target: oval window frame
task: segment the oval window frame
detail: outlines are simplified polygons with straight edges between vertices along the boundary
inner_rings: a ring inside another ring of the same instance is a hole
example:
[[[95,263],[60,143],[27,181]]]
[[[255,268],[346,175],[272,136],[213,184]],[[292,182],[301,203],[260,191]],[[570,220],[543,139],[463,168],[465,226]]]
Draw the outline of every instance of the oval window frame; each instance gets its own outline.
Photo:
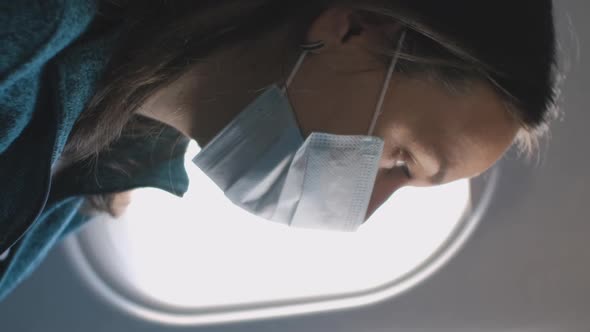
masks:
[[[412,289],[436,273],[454,257],[465,244],[483,218],[492,200],[499,182],[501,163],[499,163],[484,174],[470,181],[470,200],[465,212],[442,245],[427,259],[409,272],[384,285],[367,290],[339,295],[289,301],[274,301],[259,305],[228,306],[209,310],[193,310],[157,303],[127,285],[123,287],[120,283],[108,277],[109,273],[100,267],[85,238],[88,234],[81,232],[64,240],[64,247],[66,254],[74,269],[95,293],[107,302],[128,313],[145,320],[172,325],[188,325],[193,326],[210,325],[284,317],[356,308],[373,304],[393,298]]]

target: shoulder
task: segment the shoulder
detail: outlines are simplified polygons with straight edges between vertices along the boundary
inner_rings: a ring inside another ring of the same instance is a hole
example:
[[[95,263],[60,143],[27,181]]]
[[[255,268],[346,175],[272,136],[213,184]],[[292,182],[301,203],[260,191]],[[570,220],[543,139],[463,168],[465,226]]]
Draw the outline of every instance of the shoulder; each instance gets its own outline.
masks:
[[[19,1],[1,1],[0,6],[0,45],[2,45],[2,55],[0,59],[0,134],[0,153],[4,152],[21,133],[32,118],[32,113],[36,103],[43,66],[80,36],[88,27],[92,21],[97,11],[96,0],[21,0]]]
[[[97,9],[95,0],[22,0],[20,1],[2,1],[0,13],[0,42],[3,46],[3,55],[0,61],[0,88],[4,88],[11,83],[18,79],[28,71],[43,64],[67,46],[85,30],[93,19]]]

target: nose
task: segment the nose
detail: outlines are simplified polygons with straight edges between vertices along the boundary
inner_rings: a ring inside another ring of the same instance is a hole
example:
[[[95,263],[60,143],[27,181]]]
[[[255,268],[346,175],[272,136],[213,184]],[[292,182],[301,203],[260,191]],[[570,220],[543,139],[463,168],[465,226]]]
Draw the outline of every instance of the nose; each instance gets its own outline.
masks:
[[[386,169],[381,169],[378,173],[366,214],[365,221],[369,219],[380,206],[387,201],[389,197],[406,184],[407,179],[401,171],[393,171]]]

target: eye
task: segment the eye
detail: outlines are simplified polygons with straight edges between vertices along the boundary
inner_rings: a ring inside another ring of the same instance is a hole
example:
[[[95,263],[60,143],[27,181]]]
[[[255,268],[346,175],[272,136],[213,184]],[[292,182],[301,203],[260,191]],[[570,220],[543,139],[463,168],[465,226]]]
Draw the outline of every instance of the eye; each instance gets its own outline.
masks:
[[[403,171],[405,176],[409,179],[412,179],[413,177],[408,165],[404,162],[403,161],[403,165],[399,166],[398,167]]]
[[[398,160],[395,164],[395,168],[398,168],[402,170],[404,174],[408,179],[412,179],[413,177],[407,162],[406,162],[402,160]]]
[[[394,161],[393,165],[390,170],[392,171],[398,169],[396,170],[401,170],[407,179],[413,179],[413,175],[410,169],[410,163],[414,160],[412,155],[404,149],[399,149],[394,152]]]

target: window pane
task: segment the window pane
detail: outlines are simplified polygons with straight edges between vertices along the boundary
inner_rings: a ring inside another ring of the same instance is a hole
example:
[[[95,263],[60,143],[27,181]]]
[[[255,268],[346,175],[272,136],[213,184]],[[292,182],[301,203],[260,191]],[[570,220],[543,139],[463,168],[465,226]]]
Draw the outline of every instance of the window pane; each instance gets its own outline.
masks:
[[[170,305],[194,308],[209,308],[226,305],[253,304],[269,301],[300,299],[311,296],[328,296],[366,290],[390,283],[425,262],[447,239],[457,225],[469,202],[469,181],[461,181],[435,188],[409,188],[398,191],[357,233],[341,233],[295,229],[261,219],[246,213],[228,201],[220,190],[190,161],[199,148],[192,143],[186,158],[191,185],[186,197],[181,199],[155,189],[144,189],[134,192],[132,202],[125,216],[119,220],[105,220],[93,223],[84,233],[89,233],[97,252],[103,256],[114,275],[147,297]]]

